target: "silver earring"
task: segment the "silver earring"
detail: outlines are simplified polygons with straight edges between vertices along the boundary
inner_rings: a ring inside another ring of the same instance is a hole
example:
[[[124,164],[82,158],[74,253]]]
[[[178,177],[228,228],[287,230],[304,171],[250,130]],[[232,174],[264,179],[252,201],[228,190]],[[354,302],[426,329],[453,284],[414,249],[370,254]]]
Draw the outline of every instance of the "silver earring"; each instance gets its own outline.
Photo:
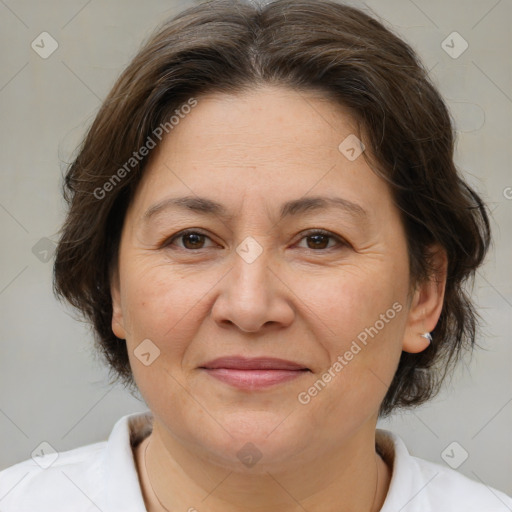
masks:
[[[432,335],[428,332],[425,333],[420,335],[429,341],[430,344],[432,341]]]

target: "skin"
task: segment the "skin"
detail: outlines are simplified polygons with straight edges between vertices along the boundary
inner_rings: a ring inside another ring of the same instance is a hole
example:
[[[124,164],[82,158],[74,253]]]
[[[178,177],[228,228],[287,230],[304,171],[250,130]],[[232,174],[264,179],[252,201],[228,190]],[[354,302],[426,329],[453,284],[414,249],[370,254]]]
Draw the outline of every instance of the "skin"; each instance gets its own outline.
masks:
[[[419,335],[434,329],[442,308],[446,270],[446,255],[437,247],[439,274],[435,280],[411,286],[404,230],[387,184],[371,170],[363,155],[351,162],[337,148],[348,135],[357,133],[351,112],[312,92],[298,92],[282,87],[267,86],[235,95],[218,94],[199,97],[197,106],[180,122],[155,150],[127,213],[121,239],[118,266],[112,278],[113,332],[126,341],[135,380],[154,417],[153,433],[134,451],[142,490],[148,511],[175,511],[226,512],[253,511],[364,512],[380,510],[388,488],[392,469],[375,452],[375,433],[379,407],[396,370],[402,350],[420,353],[429,343]],[[238,354],[248,357],[269,356],[298,361],[311,370],[296,379],[262,390],[239,390],[208,375],[200,366],[216,357]],[[403,307],[306,406],[298,402],[298,393],[308,390],[366,328],[372,326],[396,302]],[[365,219],[337,209],[313,210],[279,220],[278,213],[283,202],[318,195],[338,196],[356,203],[368,212]],[[144,212],[163,199],[188,195],[206,197],[223,204],[232,218],[169,208],[144,221]],[[144,339],[151,339],[161,354],[147,367],[133,353]],[[248,235],[257,241],[263,252],[249,264],[235,250]],[[236,454],[248,441],[254,444],[263,456],[253,467],[245,467]],[[207,237],[172,237],[187,228],[196,228]],[[327,229],[334,238],[311,239],[310,229]]]

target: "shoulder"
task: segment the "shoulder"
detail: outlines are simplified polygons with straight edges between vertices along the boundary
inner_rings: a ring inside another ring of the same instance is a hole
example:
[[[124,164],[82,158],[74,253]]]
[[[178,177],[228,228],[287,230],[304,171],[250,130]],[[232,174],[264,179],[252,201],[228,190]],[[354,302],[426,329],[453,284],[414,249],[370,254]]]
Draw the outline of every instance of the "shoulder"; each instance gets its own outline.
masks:
[[[35,457],[16,464],[0,472],[0,503],[2,512],[19,512],[59,510],[63,504],[72,505],[73,510],[79,512],[88,510],[96,498],[102,477],[102,462],[107,442],[102,442],[59,453],[53,452]]]
[[[471,479],[451,468],[410,455],[402,440],[394,434],[388,431],[378,430],[377,438],[379,446],[383,446],[387,456],[392,460],[393,466],[392,477],[387,497],[381,512],[389,512],[399,510],[403,512],[429,511],[444,512],[512,512],[512,499],[504,493],[485,484]]]
[[[512,499],[504,493],[485,484],[471,479],[455,470],[413,456],[419,470],[424,476],[429,487],[427,494],[434,510],[439,510],[448,506],[451,511],[478,512],[482,511],[491,512],[512,512]]]
[[[43,454],[21,462],[0,472],[0,512],[88,512],[96,511],[143,512],[145,508],[133,454],[133,446],[152,430],[152,417],[150,412],[126,415],[120,418],[114,426],[108,440],[84,446],[60,453],[43,449]]]

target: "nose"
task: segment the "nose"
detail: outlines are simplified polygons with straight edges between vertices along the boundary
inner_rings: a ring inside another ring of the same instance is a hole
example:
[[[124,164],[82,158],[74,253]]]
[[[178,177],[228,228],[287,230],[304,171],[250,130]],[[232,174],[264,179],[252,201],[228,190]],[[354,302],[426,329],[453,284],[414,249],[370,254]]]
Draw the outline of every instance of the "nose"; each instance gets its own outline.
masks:
[[[221,289],[212,307],[212,318],[221,326],[234,325],[243,332],[254,333],[264,329],[274,328],[278,329],[290,325],[294,318],[295,313],[292,300],[293,296],[285,277],[276,262],[272,261],[268,251],[264,250],[254,261],[245,259],[237,253],[233,255],[234,264],[232,269],[220,283]]]

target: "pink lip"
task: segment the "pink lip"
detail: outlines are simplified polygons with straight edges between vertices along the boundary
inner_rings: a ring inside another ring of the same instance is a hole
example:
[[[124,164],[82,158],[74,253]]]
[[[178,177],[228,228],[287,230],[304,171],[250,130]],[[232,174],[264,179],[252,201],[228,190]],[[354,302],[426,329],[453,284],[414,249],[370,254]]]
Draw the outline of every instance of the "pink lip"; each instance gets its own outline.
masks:
[[[281,359],[261,357],[262,358],[246,358],[234,356],[219,358],[211,361],[200,367],[213,377],[224,382],[240,389],[251,390],[265,388],[277,384],[286,382],[296,378],[311,370],[302,365],[294,362]]]
[[[291,361],[277,358],[267,357],[247,358],[239,356],[228,356],[212,360],[202,365],[201,368],[212,369],[218,369],[223,368],[227,369],[248,370],[307,370],[308,368],[301,364]]]

